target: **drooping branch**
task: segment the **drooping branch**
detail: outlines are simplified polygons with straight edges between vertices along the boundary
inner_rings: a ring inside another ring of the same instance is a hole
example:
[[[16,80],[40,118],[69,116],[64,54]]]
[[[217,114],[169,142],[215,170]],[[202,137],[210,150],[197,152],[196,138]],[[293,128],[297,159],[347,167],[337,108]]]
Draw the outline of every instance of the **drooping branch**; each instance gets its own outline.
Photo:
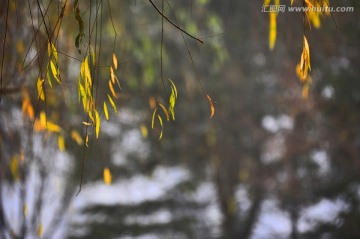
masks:
[[[194,39],[203,44],[204,42],[204,41],[192,35],[188,32],[173,22],[165,15],[163,13],[155,4],[152,0],[149,0],[149,1],[151,4],[162,17],[163,18],[176,28],[185,34]]]

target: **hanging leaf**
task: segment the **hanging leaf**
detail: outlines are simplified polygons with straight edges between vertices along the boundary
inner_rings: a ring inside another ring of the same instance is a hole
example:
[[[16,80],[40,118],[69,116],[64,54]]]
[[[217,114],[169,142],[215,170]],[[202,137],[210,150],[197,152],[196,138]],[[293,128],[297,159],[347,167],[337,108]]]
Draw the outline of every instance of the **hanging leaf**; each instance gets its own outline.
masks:
[[[37,84],[38,95],[39,99],[41,99],[43,102],[45,99],[44,83],[44,80],[43,80],[39,78],[38,77]]]
[[[52,89],[52,82],[49,69],[49,64],[47,67],[46,76],[49,84]]]
[[[51,70],[53,76],[60,85],[61,81],[59,77],[58,69],[55,65],[52,60],[50,60],[50,64]]]
[[[100,137],[99,136],[100,128],[100,118],[98,112],[95,110],[94,109],[95,113],[95,121],[96,119],[95,126],[96,138]]]
[[[40,114],[40,122],[41,126],[43,126],[45,128],[47,124],[47,120],[46,115],[44,111],[41,111]]]
[[[116,114],[117,110],[116,106],[113,100],[109,94],[107,94],[109,101],[115,112]]]
[[[163,104],[159,103],[159,105],[163,111],[166,116],[167,121],[169,121],[169,114],[167,110]]]
[[[52,42],[48,41],[48,55],[49,57],[53,56],[56,63],[57,65],[59,61],[58,60],[58,54],[57,50],[55,46]]]
[[[118,65],[117,57],[116,56],[114,52],[112,56],[112,57],[114,68],[117,69]]]
[[[105,167],[103,172],[104,182],[105,184],[110,185],[112,182],[112,176],[110,171],[109,168]]]
[[[274,48],[276,40],[277,28],[277,24],[276,20],[277,14],[274,12],[270,12],[269,15],[270,19],[269,24],[270,24],[269,29],[269,47],[271,51]]]
[[[59,135],[58,138],[58,147],[60,151],[64,151],[65,149],[65,140],[63,136],[61,135]]]
[[[109,81],[109,85],[108,83],[109,87],[109,88],[113,96],[113,97],[117,98],[117,93],[116,95],[115,91],[113,87],[113,85],[110,79]]]
[[[86,137],[85,143],[86,147],[89,147],[88,143],[89,139],[89,136],[87,134]]]
[[[109,118],[107,106],[106,102],[104,100],[104,106],[103,107],[106,120],[110,119]]]
[[[303,50],[301,55],[299,72],[301,74],[297,74],[299,75],[301,80],[305,80],[307,78],[308,72],[310,69],[311,71],[310,60],[310,54],[309,45],[307,40],[305,36],[304,35],[303,46]]]
[[[151,125],[152,129],[154,129],[154,126],[155,116],[158,108],[156,107],[154,111],[152,116],[152,120]]]
[[[48,129],[49,131],[59,133],[61,131],[61,127],[54,123],[48,121],[46,124],[47,131]]]
[[[169,110],[168,110],[170,117],[171,115],[172,120],[176,121],[175,120],[175,116],[174,109],[177,97],[177,90],[175,85],[169,78],[169,80],[171,84],[171,93],[169,99]]]
[[[79,133],[75,130],[71,130],[71,137],[78,145],[82,145],[83,144],[83,140]]]
[[[115,84],[115,76],[114,71],[111,65],[110,67],[110,74],[112,83]]]
[[[160,137],[159,135],[159,140],[161,140],[163,135],[163,121],[160,115],[158,113],[157,117],[158,115],[158,119],[161,127]]]
[[[167,79],[170,81],[172,90],[174,90],[175,96],[177,99],[177,89],[174,83],[171,79]]]
[[[147,127],[143,124],[141,124],[140,127],[140,131],[143,138],[147,138],[148,136],[148,131]]]
[[[211,114],[210,117],[211,119],[213,117],[215,112],[215,108],[211,98],[208,94],[207,97],[207,98],[210,105]]]
[[[83,121],[82,123],[86,126],[91,126],[91,123]]]

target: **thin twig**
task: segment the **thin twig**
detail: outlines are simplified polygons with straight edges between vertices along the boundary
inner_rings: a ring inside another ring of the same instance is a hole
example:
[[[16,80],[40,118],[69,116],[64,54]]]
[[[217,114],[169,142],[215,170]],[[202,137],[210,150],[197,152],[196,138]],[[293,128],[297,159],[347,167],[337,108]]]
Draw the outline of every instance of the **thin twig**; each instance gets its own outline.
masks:
[[[190,37],[194,39],[203,44],[204,42],[204,41],[192,35],[182,28],[180,27],[169,19],[168,17],[164,15],[162,11],[160,11],[160,9],[156,6],[152,0],[149,0],[149,1],[159,14],[165,19],[172,25],[179,30]]]

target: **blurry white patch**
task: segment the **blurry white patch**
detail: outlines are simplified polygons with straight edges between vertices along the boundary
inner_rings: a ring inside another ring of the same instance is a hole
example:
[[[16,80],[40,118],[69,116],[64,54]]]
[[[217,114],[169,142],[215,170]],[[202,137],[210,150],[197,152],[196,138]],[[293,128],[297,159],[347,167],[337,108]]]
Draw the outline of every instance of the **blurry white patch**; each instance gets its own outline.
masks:
[[[329,99],[333,97],[334,93],[334,91],[333,87],[329,86],[325,86],[327,87],[324,87],[321,93],[321,95],[325,98]]]
[[[260,239],[279,238],[283,238],[289,234],[291,230],[291,225],[287,213],[281,210],[276,206],[276,201],[268,199],[264,201],[261,208],[261,212],[258,223],[256,225],[253,232],[252,239]]]
[[[189,178],[189,172],[183,168],[177,167],[168,168],[162,167],[158,167],[155,171],[152,177],[136,176],[128,180],[122,180],[111,185],[105,185],[102,181],[84,186],[83,190],[75,200],[74,204],[75,208],[80,208],[95,204],[109,205],[120,204],[134,204],[143,202],[149,200],[154,200],[165,195],[167,191],[179,183]]]
[[[270,132],[274,133],[280,130],[291,130],[293,127],[293,123],[294,125],[293,119],[287,115],[283,114],[276,118],[273,116],[269,115],[265,116],[262,120],[262,126],[267,130]]]
[[[320,174],[324,174],[328,172],[330,167],[328,157],[325,151],[315,151],[311,156],[312,160],[319,166],[319,172]]]
[[[155,223],[163,224],[168,223],[172,220],[172,216],[170,212],[168,210],[162,209],[164,210],[160,210],[152,214],[148,215],[131,215],[126,217],[125,219],[125,223],[129,225],[134,224],[140,224],[147,225]]]
[[[300,218],[299,223],[299,228],[300,232],[304,232],[311,229],[312,228],[317,225],[318,221],[325,222],[330,222],[336,219],[338,215],[342,210],[346,210],[347,206],[343,201],[339,200],[332,201],[325,199],[324,199],[315,205],[303,210],[302,215],[304,215]]]

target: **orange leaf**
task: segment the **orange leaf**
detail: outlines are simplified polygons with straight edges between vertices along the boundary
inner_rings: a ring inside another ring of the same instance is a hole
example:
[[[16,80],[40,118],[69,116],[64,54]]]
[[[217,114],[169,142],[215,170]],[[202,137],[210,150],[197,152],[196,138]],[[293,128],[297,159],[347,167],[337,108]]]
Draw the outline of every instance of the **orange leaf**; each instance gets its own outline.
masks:
[[[208,94],[207,97],[207,98],[210,105],[211,113],[210,118],[212,118],[213,117],[215,112],[215,108],[211,98]]]

